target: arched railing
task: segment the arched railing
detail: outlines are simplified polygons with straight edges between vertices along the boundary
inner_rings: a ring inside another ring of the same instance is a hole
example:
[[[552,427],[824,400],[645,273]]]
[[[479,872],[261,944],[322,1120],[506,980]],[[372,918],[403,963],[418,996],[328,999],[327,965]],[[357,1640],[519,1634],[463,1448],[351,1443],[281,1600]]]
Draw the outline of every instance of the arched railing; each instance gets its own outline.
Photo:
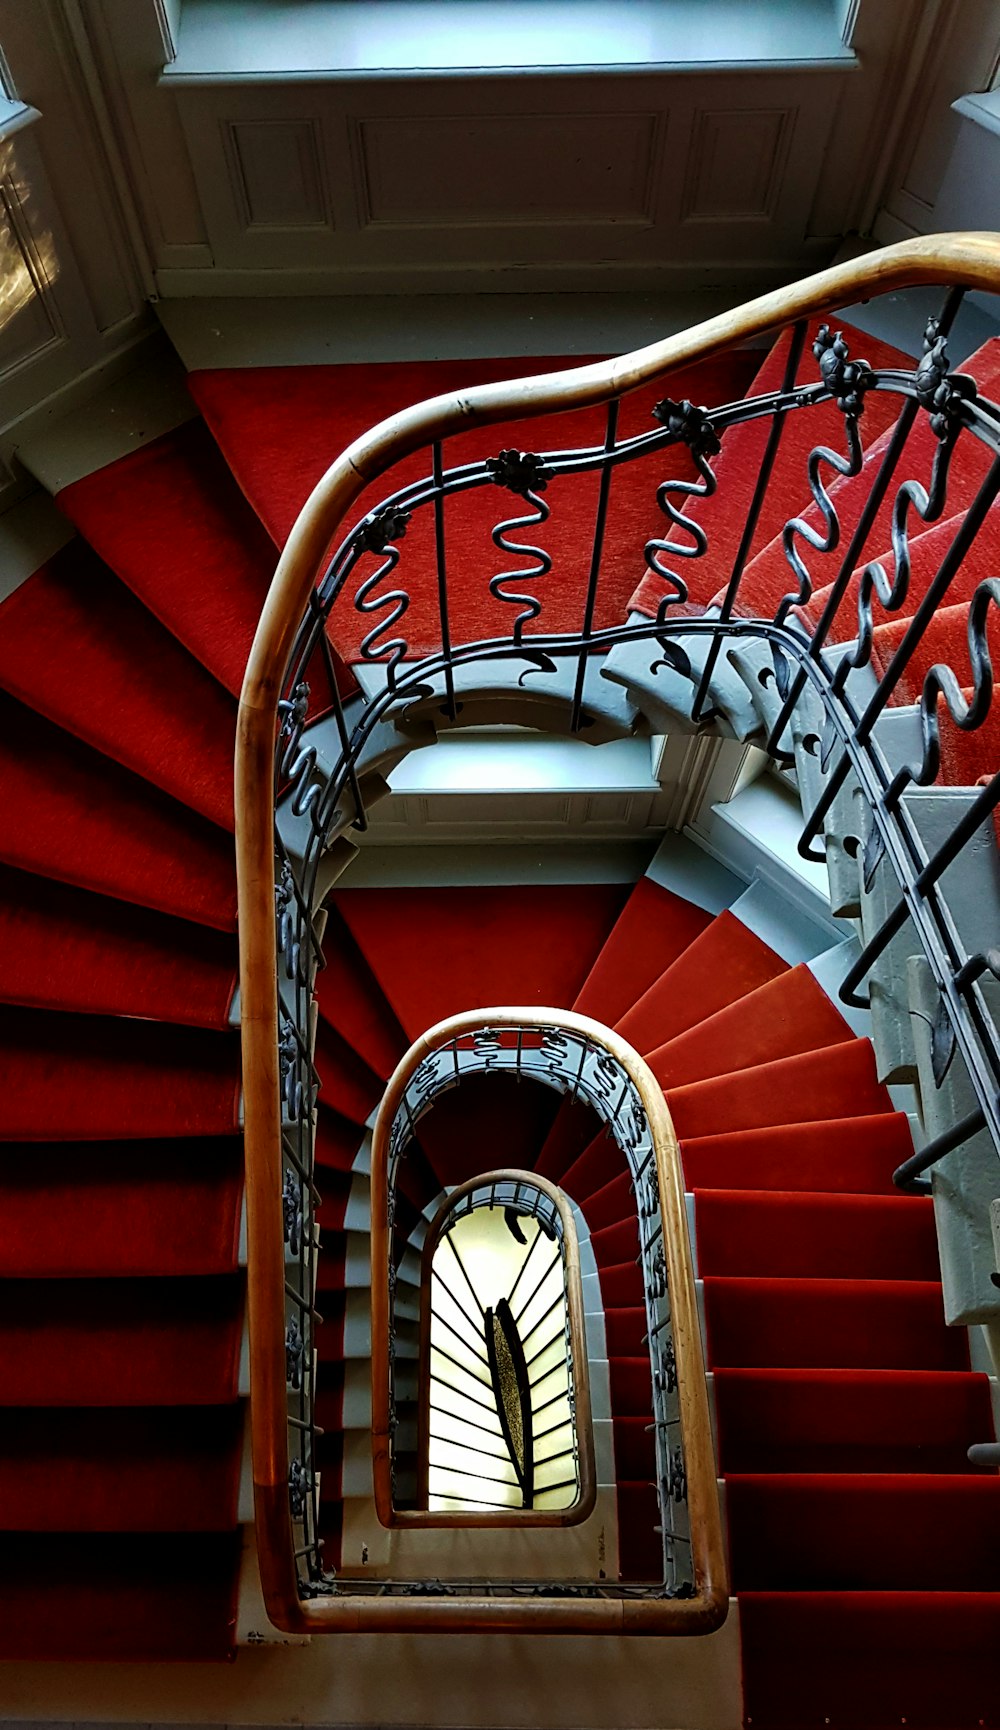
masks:
[[[924,675],[916,708],[920,747],[902,764],[887,761],[878,727],[1000,493],[1000,409],[947,364],[947,336],[964,289],[1000,289],[1000,237],[956,234],[901,244],[828,271],[619,360],[434,398],[376,427],[335,460],[302,511],[280,559],[249,660],[240,706],[236,768],[254,1478],[261,1577],[269,1615],[281,1629],[393,1627],[653,1628],[657,1616],[646,1604],[512,1602],[489,1611],[412,1598],[346,1596],[324,1575],[317,1546],[310,1382],[314,1233],[311,1146],[316,1081],[312,1056],[312,979],[321,959],[316,933],[329,846],[353,826],[364,828],[383,722],[408,726],[407,710],[434,704],[445,719],[458,717],[464,667],[511,660],[522,680],[571,664],[570,727],[586,735],[592,658],[621,643],[650,643],[653,657],[691,676],[694,717],[711,718],[713,679],[723,651],[741,642],[764,647],[763,678],[778,694],[766,744],[775,756],[787,752],[787,727],[807,694],[819,708],[815,748],[825,779],[802,836],[802,850],[812,858],[838,791],[854,776],[868,812],[861,870],[869,883],[884,859],[900,894],[845,985],[847,1000],[909,919],[939,995],[934,1051],[937,1074],[959,1054],[977,1102],[967,1118],[899,1175],[909,1181],[984,1124],[1000,1146],[1000,1041],[981,988],[985,975],[1000,975],[996,949],[959,938],[941,887],[946,871],[1000,804],[1000,773],[980,788],[943,840],[927,848],[905,798],[938,777],[942,718],[962,732],[979,730],[992,711],[992,674],[986,624],[1000,593],[991,576],[968,602],[969,676],[937,663]],[[728,347],[792,325],[792,352],[801,351],[808,317],[879,292],[936,283],[947,290],[917,365],[878,371],[827,331],[816,340],[814,377],[747,400],[703,409],[663,396],[648,431],[618,438],[618,404],[628,393]],[[598,625],[609,490],[617,467],[680,445],[689,451],[699,478],[655,487],[665,527],[641,549],[659,588],[653,616]],[[842,412],[842,449],[817,445],[802,475],[823,527],[793,518],[785,527],[788,590],[766,614],[742,604],[746,556],[787,420],[833,401]],[[764,416],[771,424],[763,466],[747,504],[747,529],[712,610],[686,617],[685,561],[705,557],[709,541],[682,503],[715,491],[714,456],[729,427]],[[466,638],[456,625],[449,584],[447,517],[456,497],[500,487],[522,502],[490,530],[489,594],[511,613],[506,633]],[[587,584],[573,629],[545,629],[546,548],[533,545],[565,477],[588,472],[598,477]],[[607,407],[603,439],[586,449],[511,451],[447,469],[443,441],[461,429],[599,404]],[[953,455],[971,441],[988,456],[983,480],[955,520],[919,605],[906,614],[913,529],[948,520]],[[861,419],[866,399],[884,392],[899,399],[897,426],[873,470],[861,516],[842,549],[837,505],[823,472],[854,478],[862,472]],[[370,700],[340,696],[327,623],[338,602],[363,623],[360,655],[385,681]],[[401,542],[415,520],[429,523],[433,579],[430,633],[410,633],[411,593],[401,578]],[[366,487],[414,451],[426,452],[426,467],[344,530]],[[926,421],[937,444],[929,484],[901,478],[910,428]],[[882,502],[892,499],[894,570],[858,562]],[[888,666],[872,674],[874,606],[907,621]],[[812,612],[816,560],[833,560],[822,606]],[[693,667],[689,646],[702,638],[708,653]],[[832,627],[854,613],[848,639]],[[290,1230],[300,1254],[287,1260]],[[852,673],[869,675],[863,695]]]

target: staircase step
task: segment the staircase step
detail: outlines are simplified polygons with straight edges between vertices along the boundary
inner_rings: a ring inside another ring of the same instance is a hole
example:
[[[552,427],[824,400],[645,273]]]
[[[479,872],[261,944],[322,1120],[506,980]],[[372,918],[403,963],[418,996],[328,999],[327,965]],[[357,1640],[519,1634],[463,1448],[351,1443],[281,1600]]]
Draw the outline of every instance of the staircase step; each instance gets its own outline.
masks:
[[[990,1386],[987,1376],[960,1371],[821,1369],[717,1369],[713,1375],[721,1468],[727,1473],[819,1473],[823,1472],[914,1473],[971,1471],[965,1454],[971,1440],[992,1434]]]
[[[968,1348],[964,1335],[945,1326],[939,1282],[844,1279],[706,1277],[703,1281],[709,1361],[713,1367],[750,1367],[967,1370]]]
[[[81,1013],[130,1016],[224,1030],[236,982],[238,961],[235,937],[0,865],[0,1002]]]
[[[619,1522],[618,1541],[618,1577],[622,1580],[662,1580],[664,1568],[662,1539],[657,1529],[661,1520],[658,1496],[654,1482],[628,1483],[619,1478],[617,1493]]]
[[[901,614],[888,614],[874,592],[868,597],[877,641],[884,626],[894,619],[898,622],[911,617],[926,594],[957,531],[964,512],[953,509],[949,501],[946,517],[915,534],[918,519],[912,519],[908,545],[909,564],[905,603]],[[946,591],[948,603],[968,602],[980,582],[995,573],[995,545],[1000,522],[1000,504],[995,503],[987,513],[983,525]],[[833,640],[852,641],[858,631],[858,604],[864,563],[852,574],[833,622],[831,633]],[[803,611],[810,624],[818,620],[831,595],[831,584],[818,588]],[[896,561],[887,538],[873,555],[891,581],[896,577]],[[917,701],[919,687],[906,668],[897,702]],[[879,651],[878,662],[885,665],[886,653]]]
[[[684,560],[682,574],[689,587],[692,610],[700,611],[715,597],[733,569],[751,495],[752,478],[760,471],[771,423],[768,416],[731,426],[712,465],[718,483],[713,498],[685,501],[685,512],[700,524],[709,539],[709,553],[701,562]],[[843,416],[834,402],[829,401],[788,418],[750,551],[752,560],[796,516],[808,494],[807,457],[816,445],[843,446]],[[910,360],[902,352],[839,321],[853,357],[863,357],[876,367],[910,366]],[[782,389],[791,335],[785,331],[764,359],[747,394],[753,396]],[[873,439],[896,419],[898,400],[892,393],[873,393],[866,399],[864,437]],[[797,383],[817,382],[821,374],[811,347],[823,319],[811,320],[796,376]],[[632,597],[631,606],[653,617],[664,585],[650,574]],[[749,591],[744,603],[742,584],[739,611],[754,610]],[[788,592],[788,564],[781,594]],[[752,565],[744,572],[744,583],[748,582]]]
[[[625,1220],[634,1221],[635,1211],[635,1200],[630,1171],[626,1168],[619,1171],[618,1175],[589,1196],[583,1207],[591,1234]],[[619,1161],[624,1162],[624,1155],[616,1149]]]
[[[646,1054],[651,1069],[664,1090],[748,1069],[780,1059],[851,1041],[851,1030],[806,966],[800,963]]]
[[[235,877],[230,836],[7,697],[0,697],[0,778],[5,796],[0,809],[0,858],[11,866],[201,924],[231,931],[235,926]]]
[[[906,1114],[881,1111],[874,1115],[746,1129],[683,1139],[681,1149],[688,1190],[737,1189],[765,1190],[896,1195],[891,1173],[913,1152],[910,1126]]]
[[[241,1402],[219,1406],[98,1409],[37,1407],[5,1411],[0,1429],[0,1528],[5,1532],[222,1532],[235,1528],[244,1413]]]
[[[419,1144],[440,1190],[487,1171],[504,1168],[535,1169],[538,1152],[547,1135],[560,1102],[559,1093],[509,1071],[492,1074],[477,1073],[438,1098],[432,1110],[419,1123]]]
[[[616,1476],[619,1481],[655,1482],[657,1469],[656,1458],[655,1431],[647,1417],[633,1417],[615,1418],[613,1425]]]
[[[609,1307],[605,1309],[605,1328],[609,1358],[618,1357],[626,1358],[639,1354],[644,1349],[647,1329],[647,1321],[645,1305],[617,1309]],[[631,1229],[635,1237],[634,1223]]]
[[[599,1272],[599,1281],[603,1307],[633,1307],[644,1302],[644,1292],[642,1272],[634,1258],[622,1263],[602,1266]]]
[[[577,1201],[583,1201],[591,1191],[605,1182],[607,1176],[621,1168],[621,1159],[612,1137],[604,1125],[594,1134],[599,1120],[589,1105],[573,1096],[564,1096],[534,1162],[534,1170],[564,1185]],[[587,1155],[592,1156],[593,1168],[583,1163]]]
[[[134,1276],[207,1275],[235,1272],[238,1258],[243,1167],[241,1138],[223,1137],[179,1140],[0,1143],[0,1277],[67,1279]]]
[[[388,1079],[407,1048],[407,1039],[345,923],[331,906],[323,941],[325,966],[317,976],[315,991],[320,1015],[352,1048],[372,1073],[384,1081]]]
[[[31,709],[226,830],[233,827],[233,761],[236,709],[232,698],[79,539],[75,539],[17,589],[0,608],[0,686]]]
[[[387,414],[444,391],[582,363],[584,356],[496,359],[202,371],[191,375],[191,389],[239,483],[278,545],[283,544],[299,509],[331,458]],[[694,469],[686,449],[678,448],[620,466],[610,493],[597,627],[619,621],[635,579],[637,525],[658,534],[663,520],[655,504],[656,486],[671,473],[688,476]],[[560,584],[541,591],[546,606],[539,629],[576,629],[583,615],[596,492],[593,475],[556,479],[558,541]],[[597,408],[534,418],[527,428],[515,422],[466,430],[449,439],[447,462],[452,465],[492,456],[513,442],[536,451],[603,441],[605,413]],[[431,518],[424,510],[409,523],[401,572],[411,597],[405,628],[412,654],[425,654],[440,642]],[[473,557],[492,551],[489,532],[504,517],[492,487],[450,497],[446,505],[446,545],[453,561],[461,548]],[[732,353],[682,369],[671,377],[671,387],[700,400],[730,400],[742,391],[755,359]],[[481,586],[469,594],[452,585],[450,614],[453,639],[470,641],[510,633],[511,609]],[[426,453],[400,463],[366,490],[355,506],[356,517],[376,506],[389,492],[427,471]],[[335,639],[348,659],[356,660],[360,639],[371,623],[354,610],[352,588],[332,614]],[[622,404],[618,437],[647,430],[658,390],[651,386],[631,394]]]
[[[612,1183],[616,1182],[627,1170],[625,1155],[607,1129],[603,1126],[598,1134],[591,1140],[564,1173],[558,1176],[558,1181],[584,1210],[590,1223],[589,1200]]]
[[[994,1476],[834,1474],[822,1475],[726,1475],[726,1500],[734,1590],[930,1590],[1000,1591],[1000,1481]]]
[[[322,1103],[355,1125],[359,1135],[382,1097],[383,1087],[381,1079],[373,1073],[342,1036],[322,1017],[316,1027],[315,1062],[320,1082],[319,1098]]]
[[[704,1276],[934,1280],[939,1275],[931,1199],[711,1189],[695,1192],[699,1272]]]
[[[30,1533],[6,1535],[0,1557],[0,1658],[25,1662],[81,1661],[86,1662],[225,1661],[235,1657],[236,1593],[241,1534],[237,1531],[223,1534],[160,1534],[155,1544],[155,1567],[151,1567],[149,1536],[125,1534],[59,1535],[59,1568],[53,1571],[50,1549]]]
[[[462,1010],[515,1004],[567,1007],[576,999],[592,958],[601,949],[624,904],[629,889],[621,884],[491,885],[440,888],[335,890],[330,900],[346,922],[409,1040],[414,1040],[438,1020]]]
[[[0,1281],[0,1406],[101,1406],[218,1405],[236,1400],[243,1305],[243,1279],[236,1274],[206,1278],[165,1279],[9,1280]]]
[[[273,548],[237,487],[206,426],[195,418],[61,490],[56,501],[90,545],[154,616],[234,697],[239,695],[247,657],[275,564]]]
[[[647,1351],[645,1355],[628,1358],[621,1357],[609,1359],[609,1371],[612,1411],[616,1419],[640,1416],[652,1422],[652,1403],[650,1358]]]
[[[767,1063],[727,1076],[714,1077],[669,1090],[666,1096],[676,1132],[682,1140],[740,1130],[757,1129],[794,1114],[796,1122],[823,1121],[834,1117],[867,1116],[892,1109],[887,1094],[877,1080],[871,1046],[867,1040],[850,1040],[831,1047]]]
[[[662,974],[674,963],[693,940],[713,922],[709,913],[657,883],[652,877],[643,876],[635,886],[571,1007],[612,1027]]]
[[[829,557],[813,552],[805,557],[816,588],[836,578],[842,555],[871,492],[874,478],[891,436],[890,423],[896,416],[900,399],[889,394],[888,402],[880,402],[870,422],[869,415],[875,404],[875,392],[866,399],[862,426],[866,449],[859,474],[831,480],[828,491],[839,521],[839,544]],[[775,523],[773,540],[748,565],[741,584],[738,611],[746,617],[762,611],[768,618],[791,585],[780,525]],[[990,462],[990,451],[977,438],[959,440],[948,470],[948,512],[967,507]],[[919,416],[907,438],[902,473],[928,477],[939,443],[928,416]],[[975,379],[989,396],[1000,377],[1000,340],[993,338],[965,362],[962,369]],[[895,489],[892,485],[872,525],[858,562],[865,561],[890,545]],[[811,528],[825,535],[825,521],[815,501],[806,501],[807,487],[800,484],[799,496],[788,517],[797,514]],[[870,359],[871,339],[851,333],[852,352]],[[854,623],[843,627],[850,637],[857,635],[857,606],[849,606],[847,615]],[[802,416],[802,437],[808,436],[813,409]],[[843,432],[834,433],[834,447],[843,449]]]
[[[651,1052],[788,969],[786,964],[729,911],[722,911],[617,1023],[616,1030],[640,1052]]]
[[[902,1722],[919,1730],[974,1730],[995,1721],[1000,1688],[1000,1593],[909,1591],[743,1592],[739,1601],[746,1721],[761,1730],[818,1730],[825,1723],[875,1730],[897,1730]]]
[[[0,1010],[0,1141],[142,1139],[154,1128],[159,1137],[231,1135],[238,1126],[239,1086],[239,1037],[128,1019],[60,1014],[6,1007]]]

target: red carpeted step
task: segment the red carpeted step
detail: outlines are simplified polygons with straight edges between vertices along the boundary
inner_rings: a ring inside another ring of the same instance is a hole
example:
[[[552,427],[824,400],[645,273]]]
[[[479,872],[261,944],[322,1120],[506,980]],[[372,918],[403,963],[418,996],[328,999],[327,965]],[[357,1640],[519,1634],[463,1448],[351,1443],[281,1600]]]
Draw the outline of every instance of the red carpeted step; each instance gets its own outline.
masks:
[[[662,1539],[658,1530],[661,1518],[655,1482],[630,1483],[619,1481],[617,1491],[619,1525],[618,1536],[618,1572],[620,1580],[662,1580],[664,1569]]]
[[[753,1068],[786,1057],[835,1046],[853,1039],[851,1029],[805,965],[799,965],[781,974],[649,1053],[646,1060],[664,1090],[713,1077]]]
[[[612,1027],[690,944],[712,921],[712,915],[645,876],[638,880],[572,1006],[576,1012],[589,1015]]]
[[[933,665],[942,665],[952,669],[961,687],[972,687],[975,675],[971,664],[968,635],[968,606],[968,602],[940,607],[930,620],[897,685],[895,700],[898,705],[920,702],[925,677]],[[876,627],[873,633],[872,664],[874,672],[880,679],[902,642],[911,621],[901,617]],[[991,610],[987,618],[987,642],[994,660],[997,656],[996,614]],[[999,556],[994,552],[992,563],[995,571]]]
[[[836,580],[844,551],[867,503],[879,467],[892,434],[886,422],[878,425],[883,409],[878,405],[874,421],[868,415],[875,402],[871,395],[867,398],[860,428],[867,448],[859,475],[833,478],[828,488],[839,522],[839,542],[829,555],[813,551],[802,541],[797,542],[816,589]],[[749,565],[741,583],[737,611],[747,617],[758,613],[769,617],[783,594],[799,589],[787,562],[780,524],[775,525],[773,541]],[[959,439],[950,462],[946,510],[949,517],[968,507],[993,458],[988,447],[972,436]],[[940,443],[927,415],[919,415],[909,435],[897,474],[899,478],[918,479],[928,486]],[[975,378],[989,396],[1000,382],[1000,340],[993,338],[964,363],[962,370]],[[877,556],[891,544],[893,512],[897,487],[891,484],[862,549],[862,560]],[[804,485],[789,518],[796,516],[823,536],[826,532],[825,519]],[[833,449],[845,451],[845,440],[842,428],[833,438]],[[891,403],[894,420],[901,401],[887,392],[882,404]],[[801,416],[803,436],[808,433],[811,410]],[[921,527],[921,517],[912,512],[911,521],[914,533]],[[843,628],[848,640],[856,634],[855,627],[845,624]],[[856,617],[856,607],[851,603],[848,611]],[[881,436],[871,440],[873,427]],[[800,474],[806,479],[804,462]]]
[[[647,1325],[645,1304],[620,1308],[606,1307],[604,1318],[608,1356],[629,1358],[638,1355],[645,1348]]]
[[[635,1201],[631,1174],[628,1169],[622,1169],[614,1178],[583,1201],[583,1208],[588,1226],[592,1233],[627,1219],[635,1219]],[[619,1152],[619,1159],[624,1162],[624,1155]]]
[[[695,1192],[699,1272],[704,1275],[845,1278],[931,1281],[940,1276],[931,1199],[711,1189]]]
[[[875,628],[895,618],[911,618],[937,574],[942,561],[963,521],[963,513],[956,513],[916,533],[919,521],[913,523],[908,544],[910,565],[905,599],[899,613],[887,614],[874,591],[868,596]],[[1000,526],[1000,503],[993,505],[946,592],[944,604],[967,602],[981,581],[995,574]],[[852,641],[858,634],[858,601],[864,564],[852,574],[830,629],[832,640]],[[801,612],[810,625],[817,623],[831,595],[832,584],[818,588]],[[891,581],[896,579],[896,558],[888,543],[871,554]],[[899,701],[907,700],[901,693]]]
[[[151,612],[231,694],[239,696],[246,660],[275,565],[274,549],[238,490],[206,426],[195,418],[68,487],[57,495],[58,504],[94,549]]]
[[[655,1433],[650,1418],[639,1416],[613,1419],[613,1429],[616,1475],[620,1481],[655,1482],[657,1471],[655,1441]]]
[[[721,454],[712,463],[718,486],[712,499],[684,502],[685,514],[694,518],[708,535],[708,554],[700,560],[682,560],[680,573],[689,587],[690,606],[698,611],[709,603],[731,574],[771,427],[769,415],[731,427],[723,437]],[[769,544],[786,522],[798,514],[808,496],[807,458],[814,447],[823,444],[844,449],[843,414],[832,401],[786,417],[779,449],[751,547],[751,559]],[[864,358],[875,368],[912,366],[911,357],[834,317],[811,320],[796,376],[796,384],[820,382],[819,366],[812,352],[812,342],[824,321],[843,332],[853,358]],[[792,333],[785,330],[771,348],[746,394],[751,397],[782,389]],[[866,448],[895,421],[900,400],[890,393],[872,393],[866,398],[861,429]],[[629,607],[653,616],[665,585],[649,574],[633,596]]]
[[[1000,705],[992,704],[983,725],[973,731],[961,730],[953,720],[943,701],[939,698],[937,707],[941,752],[940,782],[946,786],[973,787],[989,781],[1000,767]],[[962,693],[966,703],[970,703],[974,695],[972,688],[965,688]],[[994,814],[995,827],[1000,819]]]
[[[29,707],[215,823],[231,830],[233,824],[233,759],[236,707],[231,697],[82,542],[76,539],[54,556],[0,606],[0,686]]]
[[[0,1406],[108,1406],[219,1405],[236,1399],[243,1305],[243,1280],[238,1274],[206,1278],[113,1280],[7,1280],[0,1282]]]
[[[316,1215],[324,1242],[327,1234],[344,1229],[347,1208],[352,1192],[352,1179],[349,1173],[325,1168],[316,1172],[316,1181],[321,1186]]]
[[[796,1123],[829,1119],[837,1115],[866,1117],[891,1108],[888,1094],[877,1078],[870,1041],[859,1038],[817,1051],[778,1060],[730,1075],[723,1075],[669,1090],[666,1096],[676,1132],[684,1140],[740,1130],[755,1129],[794,1116]]]
[[[153,1542],[147,1534],[53,1535],[45,1546],[31,1533],[5,1535],[0,1543],[0,1659],[24,1661],[133,1661],[231,1660],[235,1655],[236,1605],[241,1533],[235,1531],[223,1534],[160,1534]]]
[[[218,1406],[99,1409],[38,1407],[4,1411],[0,1435],[0,1531],[71,1532],[227,1532],[236,1526],[244,1411],[240,1403]]]
[[[534,1169],[537,1151],[546,1137],[561,1096],[540,1084],[507,1072],[471,1074],[460,1086],[440,1095],[419,1125],[420,1146],[437,1178],[439,1187],[456,1185],[482,1173],[503,1168]]]
[[[589,1198],[622,1175],[627,1169],[625,1155],[607,1128],[602,1126],[598,1134],[589,1141],[583,1151],[557,1180],[579,1204],[585,1207]]]
[[[0,805],[0,859],[13,867],[227,931],[235,928],[236,896],[231,837],[7,697],[0,697],[0,783],[5,793]]]
[[[728,1475],[725,1483],[732,1581],[735,1590],[937,1590],[1000,1591],[1000,1480],[996,1476],[907,1474]]]
[[[323,1229],[321,1254],[318,1263],[317,1291],[323,1293],[340,1292],[346,1290],[346,1260],[347,1238],[343,1230]]]
[[[967,1370],[968,1348],[963,1332],[945,1326],[940,1284],[935,1282],[873,1280],[710,1277],[703,1279],[709,1362],[714,1367],[752,1367]]]
[[[374,1074],[386,1081],[407,1049],[408,1041],[346,925],[331,906],[324,941],[325,966],[317,976],[315,991],[320,1015],[352,1048]]]
[[[593,960],[604,943],[629,893],[628,885],[557,885],[335,890],[330,899],[350,929],[409,1040],[414,1040],[436,1021],[465,1010],[506,1005],[568,1006],[574,1001]]]
[[[870,1117],[833,1118],[826,1121],[770,1126],[688,1138],[680,1145],[688,1190],[749,1188],[830,1193],[898,1194],[892,1183],[892,1173],[913,1151],[909,1122],[905,1114],[882,1111]]]
[[[617,1031],[642,1053],[651,1052],[787,970],[787,964],[731,913],[723,910],[617,1023]]]
[[[913,1472],[971,1472],[965,1453],[970,1443],[993,1435],[989,1379],[984,1375],[958,1371],[754,1369],[717,1368],[713,1376],[721,1469],[726,1473]]]
[[[193,374],[191,388],[243,489],[280,546],[306,496],[336,455],[383,417],[441,392],[583,364],[579,356],[210,371]],[[687,449],[679,447],[618,467],[610,489],[597,627],[619,622],[642,565],[642,544],[663,526],[655,489],[667,477],[695,475]],[[582,620],[598,479],[594,474],[551,480],[547,496],[553,525],[538,532],[555,557],[553,579],[539,591],[545,607],[535,630],[575,629]],[[469,430],[447,441],[444,460],[449,466],[491,456],[507,446],[540,452],[602,443],[606,413],[596,408]],[[754,358],[737,352],[700,363],[629,396],[622,405],[618,437],[649,431],[653,405],[664,393],[724,403],[741,397],[754,369]],[[440,642],[433,533],[429,512],[417,512],[408,526],[401,575],[412,599],[404,629],[412,652],[426,653]],[[463,551],[475,569],[491,551],[490,532],[502,516],[492,487],[450,498],[446,506],[446,543],[453,570]],[[451,605],[452,636],[469,640],[510,633],[510,608],[490,595],[486,579],[453,591]],[[407,481],[427,472],[427,454],[418,452],[369,488],[351,515],[354,520]],[[369,569],[362,567],[332,619],[334,638],[348,658],[355,658],[360,638],[369,627],[352,608],[353,590]]]
[[[237,1265],[243,1173],[242,1140],[233,1136],[208,1139],[0,1144],[0,1276],[66,1278],[148,1275],[206,1275],[234,1271]]]
[[[594,1176],[597,1171],[615,1172],[620,1168],[621,1158],[608,1130],[603,1125],[594,1136],[595,1128],[600,1121],[590,1106],[584,1101],[570,1095],[563,1097],[534,1164],[534,1169],[556,1182],[565,1183],[575,1198],[582,1199],[606,1180],[605,1176]],[[596,1162],[593,1172],[578,1171],[577,1166],[586,1154],[591,1152]],[[572,1171],[572,1180],[567,1182]]]
[[[328,1185],[330,1172],[350,1172],[362,1143],[363,1136],[354,1122],[320,1103],[318,1108],[315,1147],[317,1165],[325,1168],[321,1184]]]
[[[0,866],[0,1001],[56,1010],[139,1017],[217,1029],[226,1028],[237,975],[236,937]]]
[[[639,1246],[637,1219],[634,1214],[630,1217],[591,1233],[591,1243],[599,1268],[618,1265],[625,1260],[638,1258]]]
[[[239,1036],[235,1033],[213,1033],[129,1019],[60,1014],[6,1007],[0,1010],[0,1140],[36,1141],[159,1138],[232,1134],[238,1126],[239,1086]]]
[[[619,1264],[604,1266],[598,1271],[603,1307],[633,1307],[644,1302],[644,1291],[642,1273],[635,1258]]]
[[[822,1730],[825,1725],[852,1726],[862,1730],[897,1730],[904,1721],[909,1730],[975,1730],[1000,1723],[1000,1593],[914,1591],[888,1592],[759,1592],[741,1594],[739,1606],[746,1722],[756,1730]]]
[[[629,1358],[611,1358],[608,1365],[611,1394],[611,1408],[616,1418],[635,1416],[646,1416],[651,1413],[651,1377],[650,1360],[647,1351],[645,1355]]]
[[[345,1364],[341,1361],[322,1365],[317,1376],[317,1386],[314,1413],[317,1426],[330,1433],[335,1433],[343,1428],[344,1416]]]
[[[381,1099],[383,1088],[380,1080],[329,1023],[321,1019],[316,1026],[315,1063],[320,1083],[319,1097],[322,1103],[353,1123],[362,1131],[369,1117]]]

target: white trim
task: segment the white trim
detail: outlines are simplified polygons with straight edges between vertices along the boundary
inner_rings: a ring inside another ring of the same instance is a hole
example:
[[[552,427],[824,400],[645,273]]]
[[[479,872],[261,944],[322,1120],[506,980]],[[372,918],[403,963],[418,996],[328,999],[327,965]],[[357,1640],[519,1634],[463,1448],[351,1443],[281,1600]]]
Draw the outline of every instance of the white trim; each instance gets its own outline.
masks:
[[[323,82],[352,77],[475,72],[477,76],[509,72],[714,70],[763,71],[793,67],[842,70],[858,64],[844,41],[837,0],[798,0],[792,9],[782,0],[714,0],[709,8],[695,0],[629,0],[628,5],[610,9],[602,0],[492,0],[489,6],[470,0],[346,0],[317,6],[316,0],[242,0],[236,9],[226,0],[185,0],[177,56],[161,80],[173,85],[304,79]]]

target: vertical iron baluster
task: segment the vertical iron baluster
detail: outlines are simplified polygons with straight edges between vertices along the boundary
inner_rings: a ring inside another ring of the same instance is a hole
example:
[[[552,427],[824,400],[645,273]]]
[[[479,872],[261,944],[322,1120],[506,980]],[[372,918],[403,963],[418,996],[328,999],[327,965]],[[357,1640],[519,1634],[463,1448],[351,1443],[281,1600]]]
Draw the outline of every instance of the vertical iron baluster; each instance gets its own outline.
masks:
[[[764,454],[720,611],[720,622],[728,621],[732,613],[779,449],[785,421],[790,408],[790,404],[773,412]],[[691,717],[696,723],[702,719],[702,710],[722,647],[722,634],[718,633],[711,636],[705,667],[701,677]],[[781,388],[784,393],[792,393],[805,342],[807,326],[804,320],[794,324]]]
[[[450,720],[454,722],[457,716],[454,687],[448,598],[444,522],[444,502],[442,452],[440,441],[435,441],[432,448],[432,476],[434,491],[434,517],[436,569],[441,642],[444,665],[447,710]]]
[[[867,743],[876,722],[888,703],[938,607],[944,600],[948,590],[1000,490],[1000,457],[996,457],[966,512],[929,588],[912,616],[902,641],[891,658],[855,729],[855,737],[860,744]],[[899,788],[893,802],[899,799]]]
[[[829,596],[811,639],[808,652],[812,659],[818,660],[866,541],[893,477],[919,408],[917,398],[908,398],[904,403],[858,522],[847,546]],[[793,679],[791,687],[767,742],[767,749],[773,752],[802,694],[807,676],[801,668]],[[945,337],[949,334],[965,293],[964,289],[954,289],[949,292],[937,323],[938,334]]]
[[[588,643],[592,635],[597,589],[601,567],[611,475],[611,465],[608,458],[615,448],[619,407],[619,399],[613,399],[608,405],[604,444],[605,460],[602,464],[588,583],[581,634],[584,644]],[[585,645],[579,653],[571,719],[571,733],[579,732],[588,656]]]

